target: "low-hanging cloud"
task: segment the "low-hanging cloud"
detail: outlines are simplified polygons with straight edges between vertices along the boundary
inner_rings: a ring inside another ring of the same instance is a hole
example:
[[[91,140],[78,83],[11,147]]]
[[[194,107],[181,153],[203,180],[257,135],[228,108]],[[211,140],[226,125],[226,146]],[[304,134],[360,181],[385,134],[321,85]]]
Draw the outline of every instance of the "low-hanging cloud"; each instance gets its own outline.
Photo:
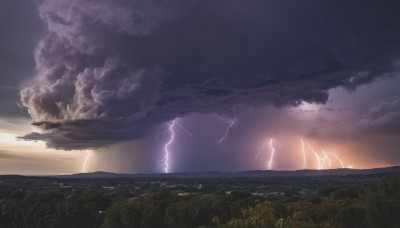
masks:
[[[60,149],[73,149],[94,148],[141,137],[161,123],[194,112],[231,114],[238,104],[257,105],[269,103],[279,106],[298,104],[302,101],[321,103],[327,102],[329,89],[340,86],[353,88],[393,70],[400,49],[400,15],[396,12],[400,5],[398,1],[381,2],[369,0],[338,1],[328,0],[283,1],[279,0],[179,0],[175,1],[135,0],[44,0],[39,7],[40,16],[47,26],[47,33],[38,45],[35,54],[37,74],[32,83],[21,91],[22,104],[27,107],[35,125],[43,129],[43,133],[32,133],[21,137],[27,140],[45,140],[48,146]]]
[[[357,127],[363,132],[371,134],[383,134],[396,135],[400,134],[400,97],[396,96],[391,98],[382,99],[374,103],[370,108],[368,112],[363,116],[361,120],[357,122]]]

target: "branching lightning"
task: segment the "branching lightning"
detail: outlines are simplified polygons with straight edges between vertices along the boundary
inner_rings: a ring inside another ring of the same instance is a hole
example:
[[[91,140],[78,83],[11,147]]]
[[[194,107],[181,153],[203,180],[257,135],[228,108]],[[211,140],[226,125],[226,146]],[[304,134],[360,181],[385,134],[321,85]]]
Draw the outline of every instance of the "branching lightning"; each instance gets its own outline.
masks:
[[[323,150],[322,152],[324,156],[323,157],[321,168],[322,166],[322,169],[327,161],[328,166],[331,167],[331,161],[327,153]]]
[[[236,121],[234,118],[229,125],[227,127],[224,135],[221,139],[217,141],[217,143],[221,143],[226,140],[228,139],[228,135],[231,127],[234,126],[234,125]]]
[[[320,156],[315,151],[311,146],[307,140],[307,144],[312,153],[315,155],[317,163],[317,169],[320,170],[322,168],[321,163],[322,165],[322,160]]]
[[[163,157],[164,165],[164,172],[167,173],[169,172],[169,159],[170,153],[168,148],[170,144],[174,141],[175,135],[174,128],[175,124],[175,120],[168,124],[169,126],[168,130],[170,133],[170,139],[164,146],[164,159]]]
[[[265,147],[268,143],[268,140],[267,140],[258,148],[258,152],[255,156],[256,158],[264,151]]]
[[[339,156],[335,153],[331,153],[336,159],[340,164],[341,166],[341,168],[345,168],[345,166],[343,160],[339,158]]]
[[[192,133],[187,130],[183,125],[179,124],[177,124],[189,137],[193,138],[193,137]]]
[[[93,154],[93,151],[91,150],[87,150],[87,153],[85,157],[84,161],[82,165],[81,173],[86,173],[87,171],[87,164],[90,158]]]
[[[341,167],[341,168],[345,168],[345,166],[343,160],[335,153],[328,153],[324,150],[322,150],[322,156],[316,152],[315,151],[307,141],[307,143],[308,147],[315,156],[317,164],[317,169],[320,170],[325,168],[327,164],[328,167],[332,167],[332,161],[330,156],[332,156],[337,160]]]
[[[256,158],[264,151],[267,144],[269,145],[271,151],[269,161],[268,159],[265,163],[265,168],[268,168],[266,169],[271,170],[272,168],[273,161],[275,153],[275,148],[273,146],[273,140],[272,138],[270,139],[268,141],[268,139],[258,148],[258,152],[255,156]]]
[[[164,173],[169,173],[170,169],[170,155],[169,146],[174,142],[175,136],[175,126],[177,126],[181,128],[183,132],[185,132],[190,138],[194,138],[193,137],[192,133],[188,131],[185,127],[173,120],[169,124],[168,122],[168,126],[169,126],[167,130],[159,133],[156,137],[157,138],[161,137],[169,133],[170,137],[170,138],[166,143],[164,146],[164,156],[162,160],[159,162],[163,163],[159,166],[164,166]]]

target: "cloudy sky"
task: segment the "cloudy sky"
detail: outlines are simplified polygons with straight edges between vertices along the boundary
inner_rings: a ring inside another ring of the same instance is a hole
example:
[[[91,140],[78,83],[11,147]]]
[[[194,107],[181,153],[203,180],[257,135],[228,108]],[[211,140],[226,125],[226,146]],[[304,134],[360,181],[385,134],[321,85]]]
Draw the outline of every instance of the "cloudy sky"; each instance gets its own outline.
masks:
[[[0,7],[0,174],[53,174],[86,172],[99,170],[132,173],[206,171],[235,171],[257,169],[292,170],[298,169],[367,168],[400,165],[400,27],[399,1],[352,0],[347,1],[325,0],[284,1],[280,0],[113,0],[2,0]]]

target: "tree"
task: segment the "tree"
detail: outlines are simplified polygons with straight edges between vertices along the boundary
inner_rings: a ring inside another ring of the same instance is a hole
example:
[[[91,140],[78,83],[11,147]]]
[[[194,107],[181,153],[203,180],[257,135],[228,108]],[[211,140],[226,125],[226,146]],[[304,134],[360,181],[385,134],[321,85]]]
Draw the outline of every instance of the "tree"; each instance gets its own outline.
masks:
[[[236,227],[240,228],[249,227],[263,227],[267,228],[276,226],[275,225],[276,218],[275,215],[275,209],[271,207],[272,206],[268,203],[259,203],[254,207],[250,207],[242,210],[242,212],[239,218],[234,218],[227,223],[228,224],[223,225],[223,227],[231,227],[235,228]]]
[[[393,177],[386,177],[379,186],[376,191],[371,191],[367,193],[365,198],[365,202],[368,224],[371,227],[400,227],[400,184],[399,180]]]

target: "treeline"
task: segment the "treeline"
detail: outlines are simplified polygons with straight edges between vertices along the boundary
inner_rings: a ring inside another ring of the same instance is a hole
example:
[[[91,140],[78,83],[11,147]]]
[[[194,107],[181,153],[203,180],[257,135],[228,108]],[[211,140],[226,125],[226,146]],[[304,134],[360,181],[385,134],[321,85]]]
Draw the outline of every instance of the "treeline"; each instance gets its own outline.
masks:
[[[57,191],[30,191],[0,187],[0,227],[30,227],[34,228],[59,227],[82,227],[86,228],[95,227],[113,228],[118,227],[291,227],[388,227],[400,227],[400,181],[395,178],[386,178],[378,185],[362,187],[322,188],[317,192],[296,196],[277,194],[267,199],[244,192],[233,192],[229,195],[215,194],[180,196],[173,192],[162,190],[152,193],[138,194],[133,191],[125,190],[77,190],[67,196]]]

